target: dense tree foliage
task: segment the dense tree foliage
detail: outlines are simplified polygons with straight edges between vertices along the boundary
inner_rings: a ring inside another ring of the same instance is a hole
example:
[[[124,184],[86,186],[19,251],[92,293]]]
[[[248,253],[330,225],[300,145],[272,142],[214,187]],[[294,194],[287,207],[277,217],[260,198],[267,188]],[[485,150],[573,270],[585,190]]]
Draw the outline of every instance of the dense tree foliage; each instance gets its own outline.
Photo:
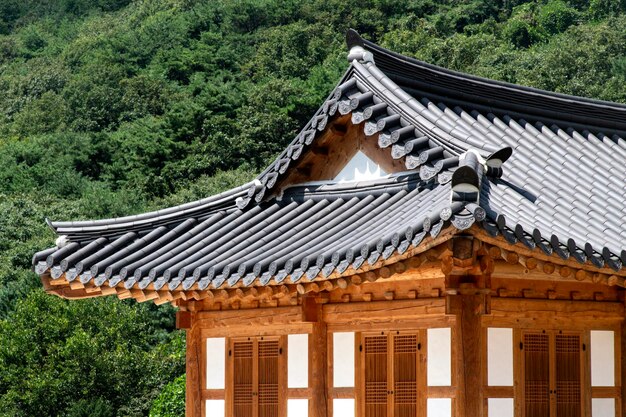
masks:
[[[373,0],[350,2],[343,0],[242,0],[237,2],[200,0],[3,0],[0,7],[0,187],[0,414],[10,416],[179,416],[183,406],[184,339],[174,330],[172,309],[108,300],[68,302],[43,294],[39,280],[29,267],[33,252],[53,245],[54,237],[43,222],[44,217],[61,220],[126,215],[205,197],[251,179],[302,127],[347,67],[344,34],[349,26],[386,47],[451,69],[569,94],[626,102],[626,0]]]

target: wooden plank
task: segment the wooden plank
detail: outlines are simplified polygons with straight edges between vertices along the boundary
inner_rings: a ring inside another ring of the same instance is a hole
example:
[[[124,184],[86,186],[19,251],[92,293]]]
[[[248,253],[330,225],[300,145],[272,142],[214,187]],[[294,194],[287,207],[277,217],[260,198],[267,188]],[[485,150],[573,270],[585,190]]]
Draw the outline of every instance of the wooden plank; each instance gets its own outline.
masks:
[[[484,385],[483,388],[484,398],[515,398],[515,386],[490,386]]]
[[[623,379],[623,372],[624,362],[622,356],[624,354],[622,346],[624,337],[622,334],[621,325],[614,329],[615,340],[614,341],[615,370],[616,410],[618,416],[621,411],[623,406],[624,400],[622,393],[624,380]],[[589,380],[591,377],[591,373],[589,369]]]
[[[555,392],[557,388],[556,367],[557,359],[555,337],[555,331],[547,332],[549,337],[549,370],[550,408],[550,416],[557,416],[557,395],[553,392]],[[527,351],[526,343],[524,343],[524,350]],[[528,368],[528,360],[525,363],[527,370]],[[529,415],[525,417],[536,417],[532,415]]]
[[[223,311],[202,311],[198,313],[197,324],[203,337],[241,337],[253,335],[258,336],[311,333],[312,329],[312,323],[306,323],[302,321],[302,309],[297,306],[292,307],[284,307],[241,310],[235,311],[231,310]]]
[[[337,388],[330,388],[329,391],[329,398],[334,399],[334,398],[345,399],[355,398],[355,387],[339,387]]]
[[[581,397],[583,401],[582,407],[583,411],[583,415],[591,415],[591,389],[587,389],[591,386],[591,365],[590,348],[591,346],[590,331],[584,331],[579,333],[581,337],[582,347],[580,354],[581,358],[580,367],[581,365]]]
[[[386,368],[386,380],[388,392],[387,399],[387,416],[394,416],[394,391],[395,387],[394,380],[394,342],[393,337],[391,333],[386,335],[387,337],[387,353],[386,357],[387,361]],[[367,370],[368,373],[375,373],[371,370]],[[377,369],[377,366],[372,367]],[[366,386],[366,392],[368,387]]]
[[[323,320],[329,324],[356,324],[369,323],[377,321],[393,322],[414,319],[421,316],[442,316],[445,312],[445,299],[441,298],[432,298],[430,299],[402,300],[373,302],[361,302],[341,304],[326,304],[323,308]]]
[[[512,272],[510,277],[492,276],[491,281],[491,287],[499,295],[506,290],[507,296],[520,298],[525,295],[524,290],[531,289],[537,293],[537,298],[572,299],[572,292],[578,292],[578,297],[582,300],[593,301],[602,298],[606,301],[620,301],[620,291],[615,287],[610,287],[603,284],[591,282],[567,281],[560,278],[553,280],[544,279],[533,270],[531,274],[525,275],[520,271],[515,271],[519,273]]]
[[[364,368],[365,364],[363,360],[362,353],[363,333],[359,331],[355,331],[355,341],[356,341],[354,349],[355,365],[355,399],[357,416],[364,416],[365,389],[364,374]],[[341,417],[332,415],[331,417]]]
[[[456,317],[447,315],[443,315],[439,317],[428,317],[395,321],[395,320],[375,322],[368,323],[364,321],[356,324],[347,323],[335,324],[327,324],[328,331],[337,332],[355,331],[357,329],[364,332],[379,331],[386,331],[390,329],[403,331],[434,327],[449,327],[454,326],[457,321]]]
[[[259,399],[258,390],[259,392],[259,338],[252,338],[254,345],[252,358],[252,408],[253,412],[252,417],[258,417]],[[237,413],[233,413],[233,415],[237,415]]]
[[[201,392],[201,397],[203,401],[213,399],[225,399],[225,390],[221,389],[202,389]]]
[[[234,395],[233,391],[234,371],[233,343],[233,340],[230,338],[226,338],[226,347],[227,351],[225,357],[226,361],[225,378],[226,379],[225,384],[225,406],[226,416],[233,416],[233,409]]]
[[[286,398],[295,399],[311,399],[312,397],[312,392],[311,388],[287,388],[286,393]]]
[[[198,312],[197,319],[202,327],[208,327],[204,321],[214,323],[222,327],[229,327],[233,325],[239,325],[244,321],[251,321],[258,325],[285,323],[293,323],[302,321],[302,311],[300,307],[281,307],[265,309],[232,310],[210,311],[202,311]]]
[[[621,387],[617,386],[615,387],[592,387],[590,391],[592,398],[616,398],[620,396]]]
[[[455,386],[433,386],[425,388],[426,396],[428,398],[457,398],[457,390]],[[424,407],[426,403],[424,400]],[[423,372],[426,372],[425,368]]]
[[[246,337],[251,335],[260,336],[275,336],[291,334],[311,334],[313,327],[313,323],[303,323],[267,325],[262,327],[252,325],[245,323],[243,323],[238,326],[233,326],[229,328],[218,328],[204,327],[200,330],[202,337]]]
[[[284,335],[279,338],[279,345],[278,368],[276,371],[278,375],[279,391],[278,401],[279,407],[279,415],[287,415],[287,407],[288,375],[288,344],[287,335]]]
[[[539,300],[517,299],[507,299],[493,297],[491,306],[492,310],[492,315],[500,315],[523,312],[526,314],[539,315],[545,314],[554,315],[554,313],[559,313],[572,318],[576,317],[593,316],[597,318],[613,318],[624,317],[624,304],[617,302],[570,301],[564,300]]]
[[[618,318],[608,318],[578,317],[567,317],[567,315],[555,315],[551,321],[548,317],[539,317],[533,318],[531,315],[521,314],[519,316],[503,317],[484,317],[483,324],[490,327],[518,327],[521,329],[536,329],[538,328],[572,330],[609,328],[622,321]]]

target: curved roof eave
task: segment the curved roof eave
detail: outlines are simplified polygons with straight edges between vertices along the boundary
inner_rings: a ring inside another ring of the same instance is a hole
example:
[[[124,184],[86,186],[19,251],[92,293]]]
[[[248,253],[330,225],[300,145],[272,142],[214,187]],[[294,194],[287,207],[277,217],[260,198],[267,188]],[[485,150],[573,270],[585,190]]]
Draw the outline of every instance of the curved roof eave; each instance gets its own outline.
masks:
[[[216,211],[235,207],[236,198],[245,196],[254,181],[252,181],[218,194],[199,200],[147,213],[108,219],[78,221],[56,222],[47,220],[49,226],[59,235],[67,235],[80,240],[94,236],[104,235],[113,236],[131,231],[140,232],[153,229],[160,226],[179,222],[191,216],[196,217],[209,214]]]

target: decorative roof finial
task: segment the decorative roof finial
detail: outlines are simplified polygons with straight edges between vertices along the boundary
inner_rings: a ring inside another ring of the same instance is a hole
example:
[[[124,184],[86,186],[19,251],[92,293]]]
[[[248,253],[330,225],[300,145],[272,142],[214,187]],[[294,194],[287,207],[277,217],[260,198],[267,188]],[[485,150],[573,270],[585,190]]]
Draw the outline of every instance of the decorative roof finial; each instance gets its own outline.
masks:
[[[60,249],[66,246],[69,242],[67,235],[62,235],[58,237],[55,242],[56,247]]]
[[[349,29],[346,34],[346,42],[350,50],[347,58],[349,62],[356,60],[360,62],[369,62],[374,63],[374,59],[373,54],[365,49],[363,40],[358,33],[353,29]]]
[[[351,48],[347,58],[349,62],[356,60],[363,63],[368,62],[374,63],[374,58],[372,53],[366,50],[361,46],[355,46]]]

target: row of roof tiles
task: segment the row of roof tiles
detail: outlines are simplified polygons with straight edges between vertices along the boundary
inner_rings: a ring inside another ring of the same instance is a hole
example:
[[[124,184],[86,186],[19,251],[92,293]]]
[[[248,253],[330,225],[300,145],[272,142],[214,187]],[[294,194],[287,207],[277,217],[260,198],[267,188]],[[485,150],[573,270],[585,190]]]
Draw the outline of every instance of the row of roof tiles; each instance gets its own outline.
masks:
[[[471,217],[461,204],[451,206],[449,202],[450,187],[424,182],[415,174],[394,177],[351,188],[341,185],[323,185],[296,187],[287,190],[281,199],[273,199],[243,211],[230,207],[201,220],[193,216],[170,229],[160,226],[143,236],[130,232],[115,239],[99,238],[85,244],[71,243],[58,250],[38,254],[34,260],[38,274],[48,271],[54,279],[65,275],[69,283],[77,279],[84,284],[116,286],[121,281],[127,289],[136,285],[143,289],[152,284],[157,290],[166,285],[170,290],[198,288],[219,288],[226,282],[230,287],[240,282],[250,285],[258,279],[260,284],[267,284],[271,278],[280,283],[288,276],[293,283],[306,275],[306,279],[315,279],[318,275],[327,276],[334,272],[360,268],[366,262],[370,264],[419,244],[428,231],[435,236],[440,232],[446,220]]]

